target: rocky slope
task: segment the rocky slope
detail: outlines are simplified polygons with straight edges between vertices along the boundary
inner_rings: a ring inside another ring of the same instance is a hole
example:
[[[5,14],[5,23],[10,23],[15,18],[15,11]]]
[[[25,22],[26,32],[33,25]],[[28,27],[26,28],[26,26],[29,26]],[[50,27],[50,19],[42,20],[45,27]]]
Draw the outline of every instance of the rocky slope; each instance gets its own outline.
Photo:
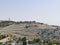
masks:
[[[17,37],[22,37],[26,36],[28,38],[33,39],[38,37],[44,40],[59,40],[60,38],[59,34],[60,36],[60,27],[58,26],[54,26],[50,25],[37,22],[17,22],[19,23],[14,23],[11,25],[4,27],[1,29],[0,28],[0,33],[5,34],[10,34],[14,36],[15,35]]]

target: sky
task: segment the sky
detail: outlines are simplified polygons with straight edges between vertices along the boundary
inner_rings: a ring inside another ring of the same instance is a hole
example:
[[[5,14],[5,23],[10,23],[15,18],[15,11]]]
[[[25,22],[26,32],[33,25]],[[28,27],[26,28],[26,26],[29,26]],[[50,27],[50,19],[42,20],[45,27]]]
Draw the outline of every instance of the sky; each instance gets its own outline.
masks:
[[[0,0],[0,20],[8,20],[10,17],[10,20],[17,21],[35,21],[44,23],[54,25],[59,25],[60,27],[60,0]]]

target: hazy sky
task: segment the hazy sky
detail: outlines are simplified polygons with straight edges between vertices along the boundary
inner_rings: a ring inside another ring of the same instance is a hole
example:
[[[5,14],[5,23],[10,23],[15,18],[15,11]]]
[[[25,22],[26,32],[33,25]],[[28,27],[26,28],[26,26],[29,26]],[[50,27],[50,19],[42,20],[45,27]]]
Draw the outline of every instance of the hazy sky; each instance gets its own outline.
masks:
[[[7,20],[9,17],[11,20],[20,21],[26,21],[24,20],[28,21],[33,20],[45,23],[50,24],[56,25],[60,25],[60,0],[0,0],[0,20]]]

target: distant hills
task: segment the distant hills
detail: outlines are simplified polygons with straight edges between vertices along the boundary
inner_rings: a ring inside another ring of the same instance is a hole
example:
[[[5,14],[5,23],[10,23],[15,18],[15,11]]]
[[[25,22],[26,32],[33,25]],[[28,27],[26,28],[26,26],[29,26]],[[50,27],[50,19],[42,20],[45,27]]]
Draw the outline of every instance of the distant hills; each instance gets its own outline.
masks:
[[[42,23],[34,21],[22,21],[18,22],[12,21],[2,21],[0,22],[0,26],[1,30],[0,28],[0,33],[9,34],[10,34],[17,37],[26,37],[30,39],[38,38],[43,38],[45,41],[46,37],[48,39],[49,36],[49,39],[54,39],[52,38],[56,39],[60,37],[60,36],[58,36],[60,33],[60,27],[59,26],[55,26]],[[2,28],[1,29],[1,27],[2,27]],[[49,35],[48,36],[48,34],[49,34]],[[42,37],[42,36],[43,36],[44,37]]]
[[[29,23],[27,24],[32,23],[38,23],[40,22],[32,21],[22,21],[18,22],[12,21],[0,21],[0,27],[3,27],[8,26],[14,24],[26,23]],[[44,23],[39,23],[42,24]]]
[[[15,23],[14,21],[0,21],[0,27],[5,27]]]

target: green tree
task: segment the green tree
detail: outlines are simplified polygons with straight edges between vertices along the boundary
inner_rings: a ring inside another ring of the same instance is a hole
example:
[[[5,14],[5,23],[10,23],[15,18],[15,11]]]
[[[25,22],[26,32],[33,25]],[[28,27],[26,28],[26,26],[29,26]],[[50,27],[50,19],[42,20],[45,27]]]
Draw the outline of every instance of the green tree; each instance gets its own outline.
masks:
[[[24,37],[23,39],[22,37],[23,44],[21,45],[27,45],[26,42],[26,37]]]
[[[41,41],[38,37],[38,39],[34,39],[33,42],[38,43],[38,45],[42,44],[41,43]]]
[[[54,45],[54,43],[52,41],[47,44],[49,45]]]
[[[40,39],[35,39],[33,40],[37,43],[40,42]]]
[[[3,45],[1,42],[0,45]]]
[[[17,41],[17,43],[22,41],[23,40],[19,37]]]

